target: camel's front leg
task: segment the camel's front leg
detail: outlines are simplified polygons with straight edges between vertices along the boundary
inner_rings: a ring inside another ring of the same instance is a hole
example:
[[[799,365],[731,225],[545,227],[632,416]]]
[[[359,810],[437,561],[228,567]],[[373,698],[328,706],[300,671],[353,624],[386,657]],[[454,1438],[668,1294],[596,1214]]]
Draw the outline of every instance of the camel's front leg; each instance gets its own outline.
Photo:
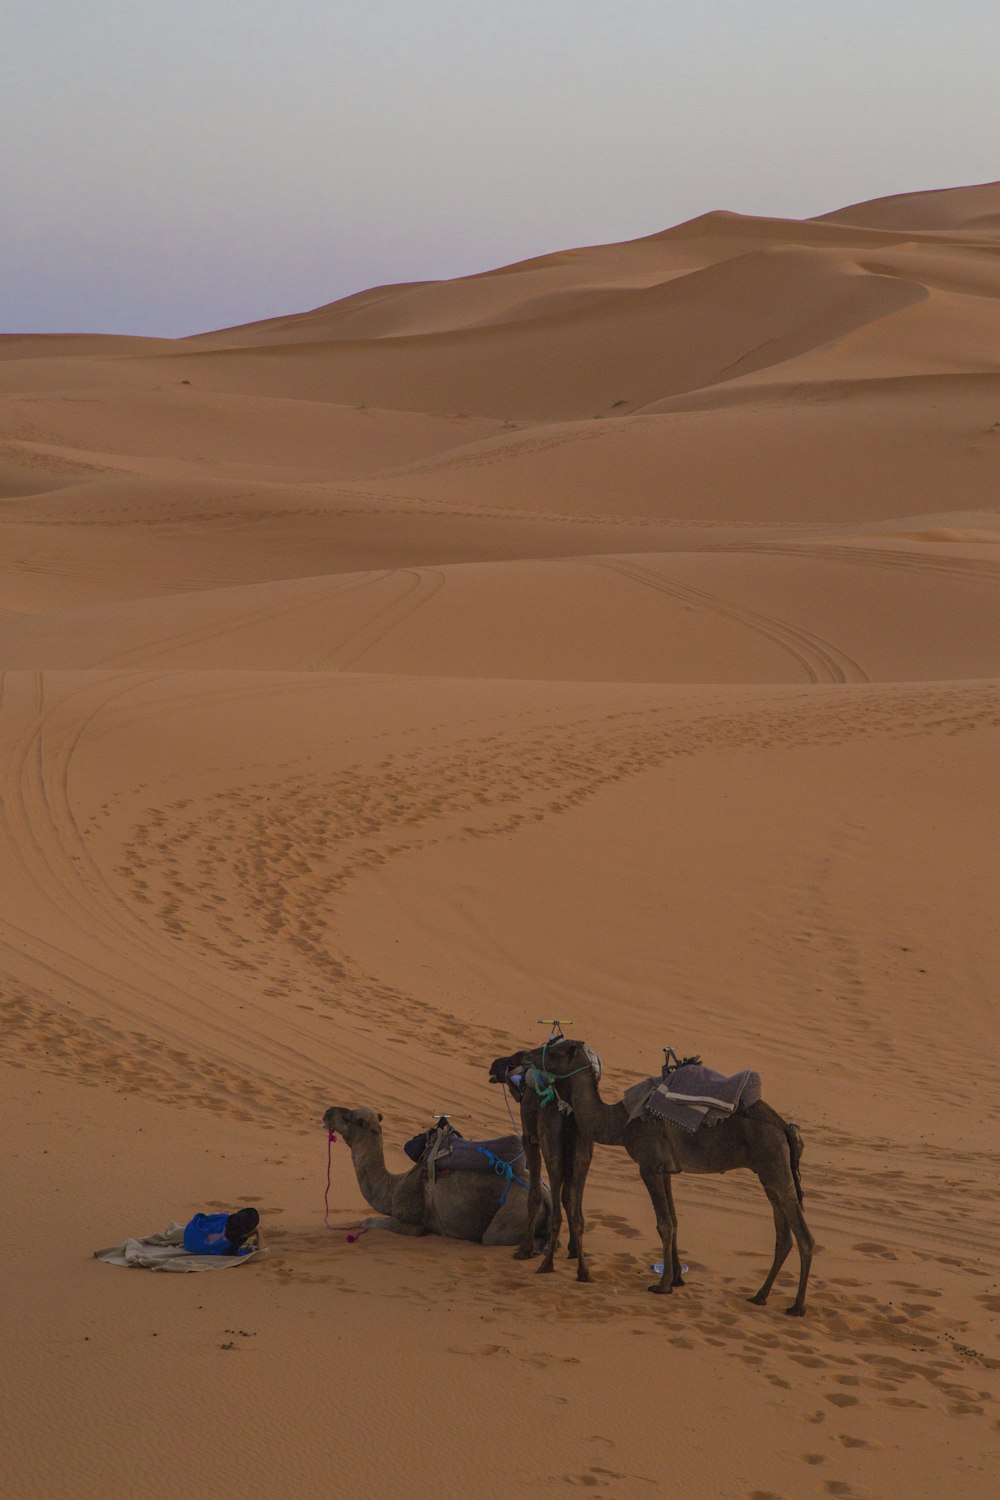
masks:
[[[571,1241],[576,1250],[577,1266],[577,1280],[581,1282],[592,1282],[592,1277],[584,1254],[583,1241],[585,1225],[583,1215],[583,1193],[593,1153],[593,1142],[576,1134],[573,1151],[568,1212]]]
[[[553,1260],[558,1247],[562,1216],[562,1202],[564,1173],[561,1144],[558,1138],[545,1152],[545,1161],[549,1182],[551,1198],[549,1214],[549,1232],[542,1261],[537,1269],[539,1273],[551,1273],[554,1269]]]
[[[685,1285],[679,1254],[677,1229],[678,1223],[676,1211],[674,1203],[672,1185],[672,1174],[667,1174],[665,1178],[665,1185],[673,1228],[673,1252],[671,1285],[675,1287]]]
[[[667,1179],[662,1168],[658,1166],[647,1167],[640,1165],[640,1172],[654,1209],[657,1229],[660,1235],[662,1248],[663,1272],[658,1282],[648,1287],[648,1291],[659,1294],[670,1294],[672,1290],[675,1244],[675,1230]]]
[[[428,1232],[423,1225],[410,1224],[390,1216],[372,1216],[363,1221],[365,1227],[369,1229],[382,1229],[396,1234],[408,1236],[421,1236]]]

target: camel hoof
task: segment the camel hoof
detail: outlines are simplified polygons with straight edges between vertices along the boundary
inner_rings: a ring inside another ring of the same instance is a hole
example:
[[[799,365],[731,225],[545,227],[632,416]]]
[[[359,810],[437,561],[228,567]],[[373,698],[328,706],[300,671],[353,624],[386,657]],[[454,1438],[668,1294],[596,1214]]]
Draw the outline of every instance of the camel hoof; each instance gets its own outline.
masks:
[[[525,1260],[531,1258],[540,1251],[536,1250],[530,1250],[520,1247],[514,1253],[513,1258],[516,1260]]]
[[[550,1262],[543,1262],[537,1269],[536,1274],[549,1274],[554,1272],[554,1265]]]
[[[805,1310],[804,1306],[794,1304],[785,1309],[785,1311],[787,1316],[791,1316],[800,1317],[804,1316]]]
[[[686,1285],[686,1283],[683,1277],[679,1276],[672,1279],[671,1284],[674,1287],[682,1287]]]
[[[647,1287],[647,1291],[654,1294],[665,1295],[673,1293],[671,1285],[664,1285],[658,1282]]]
[[[766,1306],[767,1298],[758,1293],[751,1297],[747,1298],[748,1304],[760,1306]]]
[[[593,1278],[589,1270],[578,1270],[576,1279],[578,1283],[593,1283]]]

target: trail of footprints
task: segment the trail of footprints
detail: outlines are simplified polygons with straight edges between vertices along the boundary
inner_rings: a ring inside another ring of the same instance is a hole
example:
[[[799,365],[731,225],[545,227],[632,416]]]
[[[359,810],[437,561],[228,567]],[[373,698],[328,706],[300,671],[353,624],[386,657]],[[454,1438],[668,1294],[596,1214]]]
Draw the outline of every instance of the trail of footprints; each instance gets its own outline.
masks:
[[[832,700],[822,710],[814,703],[671,722],[664,709],[613,715],[544,731],[469,738],[438,757],[388,755],[375,766],[289,776],[279,782],[237,786],[195,806],[185,799],[151,811],[135,831],[119,873],[128,884],[132,899],[172,935],[197,946],[234,971],[251,975],[276,998],[295,990],[299,1001],[354,1011],[393,1030],[414,1022],[442,1045],[451,1045],[454,1016],[382,982],[342,949],[336,931],[336,897],[351,881],[395,858],[441,842],[494,837],[560,814],[583,803],[605,787],[679,756],[752,747],[840,741],[861,733],[918,733],[947,726],[951,733],[1000,722],[1000,703],[987,689],[959,687],[912,695],[912,718],[885,702],[885,695]],[[487,1051],[504,1034],[474,1027],[466,1041]],[[236,875],[237,900],[224,894]]]

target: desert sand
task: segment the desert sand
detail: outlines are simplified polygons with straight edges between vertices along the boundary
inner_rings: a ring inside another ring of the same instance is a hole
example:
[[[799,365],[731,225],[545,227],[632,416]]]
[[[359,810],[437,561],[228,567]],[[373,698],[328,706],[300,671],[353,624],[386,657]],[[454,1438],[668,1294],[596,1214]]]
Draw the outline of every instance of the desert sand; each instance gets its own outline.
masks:
[[[6,1303],[2,1381],[11,1497],[335,1496],[690,1495],[709,1500],[993,1496],[1000,1439],[997,842],[1000,808],[1000,183],[864,203],[805,222],[713,213],[639,241],[570,250],[456,281],[381,287],[305,313],[180,340],[63,335],[0,339],[0,919]],[[443,1108],[467,1136],[508,1130],[503,1095],[485,1083],[491,1057],[542,1040],[551,1016],[602,1053],[606,1098],[659,1067],[663,1046],[762,1074],[765,1098],[803,1130],[805,1210],[818,1245],[806,1318],[789,1320],[794,1256],[766,1308],[747,1305],[771,1258],[772,1216],[753,1177],[679,1178],[675,1189],[688,1285],[667,1299],[645,1295],[658,1242],[645,1189],[624,1152],[598,1148],[586,1199],[594,1284],[579,1286],[566,1259],[546,1278],[502,1248],[344,1231],[365,1210],[344,1146],[333,1147],[331,1232],[323,1223],[327,1105],[381,1109],[391,1166],[403,1168],[402,1142]],[[226,1276],[165,1277],[96,1264],[92,1249],[206,1209],[259,1205],[271,1255]]]

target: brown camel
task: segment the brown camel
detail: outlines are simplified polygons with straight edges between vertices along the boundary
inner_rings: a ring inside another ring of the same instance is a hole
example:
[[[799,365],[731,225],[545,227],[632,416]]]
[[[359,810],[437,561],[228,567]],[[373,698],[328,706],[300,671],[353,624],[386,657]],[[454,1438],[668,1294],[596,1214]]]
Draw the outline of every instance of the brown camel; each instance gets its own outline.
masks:
[[[515,1259],[529,1259],[537,1252],[530,1228],[540,1201],[541,1185],[541,1158],[544,1158],[553,1204],[565,1207],[569,1228],[568,1258],[577,1260],[577,1279],[586,1283],[592,1279],[575,1232],[574,1197],[579,1200],[582,1220],[582,1195],[593,1152],[593,1141],[580,1139],[573,1115],[556,1107],[541,1109],[537,1092],[525,1085],[520,1067],[525,1051],[494,1059],[489,1071],[489,1081],[506,1085],[518,1101],[529,1180],[529,1192],[525,1237],[515,1254]],[[561,1209],[557,1207],[549,1216],[549,1234],[538,1273],[551,1273],[561,1225]]]
[[[414,1236],[430,1233],[492,1245],[512,1245],[537,1236],[539,1240],[548,1232],[549,1196],[543,1192],[533,1220],[528,1218],[528,1198],[525,1188],[516,1182],[507,1183],[493,1172],[463,1171],[435,1174],[434,1181],[422,1181],[420,1164],[400,1173],[391,1173],[385,1165],[380,1113],[366,1107],[347,1108],[331,1107],[323,1116],[324,1129],[340,1134],[349,1147],[358,1183],[364,1198],[381,1216],[365,1220],[366,1226]]]
[[[772,1206],[776,1235],[773,1263],[760,1289],[748,1301],[763,1306],[795,1239],[799,1254],[800,1272],[796,1298],[786,1313],[802,1316],[814,1242],[801,1210],[802,1193],[798,1165],[802,1149],[801,1133],[761,1100],[719,1123],[691,1134],[647,1112],[630,1121],[624,1102],[610,1104],[602,1100],[584,1043],[564,1039],[527,1053],[524,1057],[573,1109],[580,1140],[624,1146],[637,1165],[652,1203],[663,1248],[664,1275],[648,1289],[656,1293],[671,1293],[676,1265],[676,1218],[672,1210],[670,1180],[673,1173],[715,1174],[743,1167],[756,1173]],[[575,1225],[578,1245],[583,1237],[582,1217]]]

